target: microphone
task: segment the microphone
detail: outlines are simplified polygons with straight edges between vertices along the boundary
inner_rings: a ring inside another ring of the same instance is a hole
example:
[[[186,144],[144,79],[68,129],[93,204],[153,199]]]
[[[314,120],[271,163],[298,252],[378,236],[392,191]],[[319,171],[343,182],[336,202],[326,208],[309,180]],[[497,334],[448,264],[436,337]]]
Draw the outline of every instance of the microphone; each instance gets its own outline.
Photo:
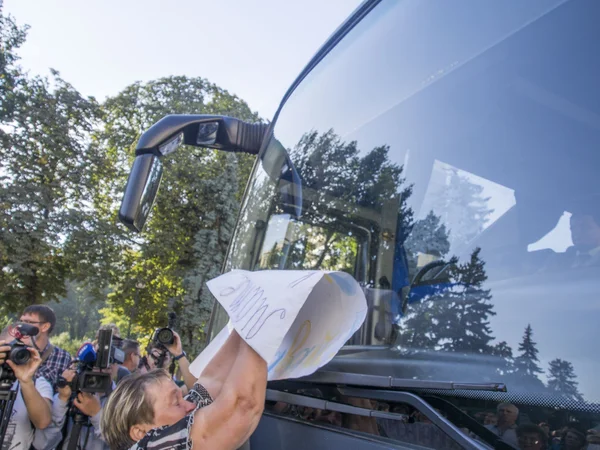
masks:
[[[30,324],[21,323],[16,325],[15,326],[12,332],[15,338],[20,340],[22,337],[29,336],[31,337],[36,336],[39,332],[39,328],[35,326]]]
[[[86,364],[91,365],[95,363],[97,358],[97,354],[92,343],[88,342],[83,344],[80,348],[77,353],[77,359],[82,362]]]

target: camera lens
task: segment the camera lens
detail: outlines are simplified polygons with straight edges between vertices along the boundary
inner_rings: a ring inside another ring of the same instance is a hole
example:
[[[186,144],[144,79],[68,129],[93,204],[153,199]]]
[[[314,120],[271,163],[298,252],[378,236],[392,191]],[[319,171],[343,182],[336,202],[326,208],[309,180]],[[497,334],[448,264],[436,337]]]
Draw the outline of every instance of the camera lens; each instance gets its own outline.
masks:
[[[102,388],[103,384],[103,378],[99,376],[94,375],[92,376],[88,376],[86,379],[86,388],[91,389],[98,389]]]
[[[56,383],[57,388],[61,388],[59,389],[65,388],[69,384],[67,380],[64,377],[60,376],[59,376]]]
[[[9,356],[10,360],[12,361],[17,365],[23,365],[28,362],[30,358],[30,354],[27,348],[23,346],[16,346],[11,349]]]
[[[173,331],[167,328],[163,328],[158,332],[157,337],[158,342],[164,345],[168,345],[173,344],[174,340],[174,336]]]

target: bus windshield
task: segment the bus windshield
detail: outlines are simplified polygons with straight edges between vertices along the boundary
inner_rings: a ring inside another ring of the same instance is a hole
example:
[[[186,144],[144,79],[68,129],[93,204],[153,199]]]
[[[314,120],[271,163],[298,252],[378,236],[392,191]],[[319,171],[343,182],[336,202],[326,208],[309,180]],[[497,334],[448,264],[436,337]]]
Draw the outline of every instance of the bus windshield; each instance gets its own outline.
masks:
[[[595,345],[600,340],[600,101],[600,64],[598,15],[600,4],[594,0],[550,0],[471,2],[466,10],[451,2],[381,2],[343,38],[300,83],[281,108],[264,160],[284,149],[299,176],[302,195],[294,200],[281,194],[280,184],[258,163],[252,174],[225,269],[300,269],[341,270],[353,275],[365,290],[369,311],[365,324],[349,342],[362,350],[335,359],[331,364],[341,370],[417,379],[506,383],[509,401],[590,413],[600,412],[600,362]],[[370,355],[369,346],[386,364],[360,364],[360,355]],[[218,312],[216,331],[223,325],[224,315]]]

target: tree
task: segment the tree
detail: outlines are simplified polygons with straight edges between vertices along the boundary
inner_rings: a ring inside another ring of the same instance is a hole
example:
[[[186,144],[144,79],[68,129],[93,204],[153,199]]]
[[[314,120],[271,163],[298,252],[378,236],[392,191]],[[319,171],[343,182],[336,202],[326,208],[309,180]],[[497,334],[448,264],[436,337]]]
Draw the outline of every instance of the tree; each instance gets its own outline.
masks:
[[[254,159],[248,155],[226,154],[213,150],[183,147],[164,160],[164,174],[156,204],[144,231],[140,236],[121,231],[118,242],[123,259],[114,264],[121,270],[114,270],[111,279],[114,290],[108,298],[112,309],[131,317],[136,334],[149,334],[154,327],[166,325],[166,311],[170,309],[178,313],[180,330],[184,346],[191,352],[198,352],[204,344],[205,325],[208,321],[213,300],[205,285],[206,281],[220,273],[228,243],[234,227],[242,191]],[[104,127],[94,136],[107,153],[113,155],[115,171],[109,182],[110,196],[115,203],[121,200],[123,186],[134,154],[133,149],[140,135],[154,123],[167,114],[223,114],[254,122],[259,119],[242,100],[202,78],[168,77],[147,83],[135,83],[103,103]],[[134,287],[141,282],[145,287],[141,290]]]
[[[453,297],[450,302],[442,302],[440,314],[436,317],[439,322],[438,337],[442,343],[442,347],[445,351],[460,352],[466,354],[487,354],[491,353],[490,343],[493,339],[489,323],[489,317],[494,315],[493,306],[490,302],[491,298],[490,290],[483,289],[483,285],[487,278],[485,271],[485,263],[479,256],[481,248],[476,248],[472,253],[469,261],[458,265],[453,279],[456,284],[453,290]]]
[[[371,234],[378,235],[378,231],[373,228],[373,214],[382,214],[385,207],[393,208],[390,213],[398,222],[397,230],[403,232],[410,226],[413,214],[406,202],[411,193],[411,187],[405,185],[402,167],[389,160],[389,146],[382,145],[365,152],[359,149],[356,141],[345,142],[331,129],[323,133],[313,130],[304,134],[293,148],[287,150],[292,159],[301,180],[305,206],[302,212],[302,217],[297,226],[297,240],[279,248],[281,254],[287,252],[286,267],[300,269],[330,269],[351,271],[357,257],[358,245],[357,237],[367,228]],[[375,285],[375,280],[369,282]]]
[[[0,296],[3,310],[16,311],[29,304],[49,302],[65,294],[65,283],[70,276],[78,276],[77,271],[80,261],[86,260],[103,265],[102,257],[95,252],[87,253],[70,244],[77,233],[89,237],[95,226],[96,220],[91,202],[97,188],[98,176],[104,173],[103,154],[90,152],[87,144],[98,117],[98,106],[94,98],[84,98],[53,71],[51,78],[21,78],[10,95],[14,110],[11,117],[5,117],[0,128],[0,247],[2,251],[0,255]]]
[[[443,259],[448,253],[450,249],[450,244],[448,238],[448,230],[439,217],[431,210],[425,218],[417,220],[412,227],[410,233],[404,243],[404,247],[408,255],[408,264],[410,273],[416,274],[419,254],[427,255],[436,259]]]
[[[574,380],[578,377],[575,375],[573,365],[568,361],[557,358],[553,360],[549,363],[547,388],[550,391],[574,401],[582,402],[583,398],[578,389],[578,382]]]
[[[495,358],[494,363],[497,374],[503,377],[507,377],[511,376],[514,372],[514,360],[512,348],[504,341],[502,341],[493,346],[491,353]]]
[[[104,306],[104,302],[95,295],[90,290],[85,284],[72,281],[68,281],[66,288],[66,295],[60,298],[55,302],[50,302],[49,305],[55,312],[57,319],[57,323],[53,334],[59,334],[66,332],[71,339],[81,342],[85,337],[89,337],[94,335],[100,324],[100,316],[99,309]]]
[[[458,249],[468,248],[471,241],[483,231],[488,217],[494,211],[487,206],[490,199],[482,196],[483,192],[483,187],[473,181],[459,170],[449,165],[441,165],[441,173],[444,181],[438,184],[428,196],[430,200],[427,204],[428,209],[433,210],[446,226],[449,231],[448,239],[451,247],[455,253]]]
[[[520,354],[515,360],[515,374],[518,379],[519,388],[543,388],[543,384],[538,377],[539,374],[544,373],[538,364],[539,362],[537,344],[533,340],[533,333],[531,325],[529,323],[525,330],[522,341],[519,345],[518,350]]]

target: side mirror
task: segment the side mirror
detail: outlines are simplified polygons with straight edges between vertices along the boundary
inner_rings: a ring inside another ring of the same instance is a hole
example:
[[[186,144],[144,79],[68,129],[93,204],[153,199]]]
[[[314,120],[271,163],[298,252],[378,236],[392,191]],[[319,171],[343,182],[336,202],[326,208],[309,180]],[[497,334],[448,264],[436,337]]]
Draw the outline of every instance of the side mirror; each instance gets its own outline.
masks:
[[[139,139],[136,149],[136,156],[127,183],[119,212],[119,220],[133,231],[140,232],[145,224],[157,194],[163,171],[161,159],[178,149],[183,144],[199,147],[206,147],[226,151],[247,153],[257,155],[264,139],[267,128],[266,124],[250,124],[237,119],[224,116],[200,115],[168,115],[149,128]],[[270,177],[279,180],[284,180],[282,189],[290,191],[290,184],[300,184],[300,180],[283,146],[278,153],[281,153],[280,163],[265,168]],[[300,202],[301,210],[301,193],[287,201]],[[297,185],[292,191],[297,193],[299,189]]]

